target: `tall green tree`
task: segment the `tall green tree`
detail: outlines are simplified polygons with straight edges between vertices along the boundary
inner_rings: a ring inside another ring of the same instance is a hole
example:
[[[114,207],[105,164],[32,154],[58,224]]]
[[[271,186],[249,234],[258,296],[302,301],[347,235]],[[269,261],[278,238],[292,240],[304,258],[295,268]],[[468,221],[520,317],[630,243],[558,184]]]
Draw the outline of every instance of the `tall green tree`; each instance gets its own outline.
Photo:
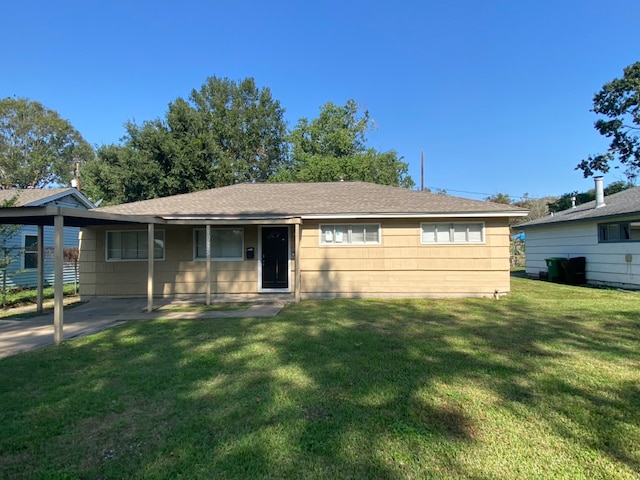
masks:
[[[596,130],[605,137],[611,139],[608,150],[604,153],[592,155],[578,164],[576,169],[582,170],[585,177],[591,176],[596,172],[609,172],[611,164],[617,161],[625,170],[625,174],[630,181],[635,181],[640,171],[640,139],[638,135],[640,131],[640,61],[624,68],[623,78],[617,78],[605,84],[602,89],[594,95],[592,112],[605,117],[598,119],[595,123]]]
[[[347,180],[357,180],[409,188],[415,185],[408,173],[408,165],[400,159],[395,151],[379,152],[367,146],[366,132],[370,131],[373,124],[368,111],[360,112],[354,100],[348,100],[343,107],[330,102],[321,107],[320,116],[310,121],[305,118],[300,119],[289,136],[291,152],[292,166],[277,173],[272,179],[278,181],[297,181],[310,182]]]
[[[38,188],[53,184],[67,184],[71,179],[75,161],[89,161],[94,155],[91,147],[71,124],[56,112],[45,107],[41,103],[23,98],[8,98],[0,100],[0,188]]]
[[[162,196],[163,192],[162,187],[164,181],[161,167],[144,153],[129,147],[121,145],[103,145],[96,151],[96,160],[87,163],[81,172],[83,193],[95,201],[103,200],[107,204],[118,204]]]
[[[192,91],[188,99],[178,98],[169,104],[165,118],[145,122],[140,125],[130,122],[125,125],[126,131],[123,144],[100,147],[96,162],[86,166],[83,178],[85,187],[93,199],[103,198],[106,203],[116,203],[184,193],[243,182],[264,181],[270,178],[275,172],[286,168],[288,159],[286,141],[287,132],[283,109],[268,88],[259,89],[251,78],[236,82],[223,78],[210,77],[200,89]]]

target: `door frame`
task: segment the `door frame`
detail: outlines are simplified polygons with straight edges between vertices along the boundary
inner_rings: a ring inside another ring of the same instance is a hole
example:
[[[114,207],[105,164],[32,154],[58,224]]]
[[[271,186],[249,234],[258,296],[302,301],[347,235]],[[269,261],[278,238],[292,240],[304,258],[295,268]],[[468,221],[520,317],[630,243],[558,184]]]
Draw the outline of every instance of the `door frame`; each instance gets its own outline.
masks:
[[[291,237],[291,230],[290,225],[260,225],[258,229],[258,293],[292,293],[291,270],[291,248],[292,244]],[[262,281],[263,283],[262,268],[262,252],[263,248],[262,241],[262,233],[264,228],[287,228],[287,288],[263,288]]]

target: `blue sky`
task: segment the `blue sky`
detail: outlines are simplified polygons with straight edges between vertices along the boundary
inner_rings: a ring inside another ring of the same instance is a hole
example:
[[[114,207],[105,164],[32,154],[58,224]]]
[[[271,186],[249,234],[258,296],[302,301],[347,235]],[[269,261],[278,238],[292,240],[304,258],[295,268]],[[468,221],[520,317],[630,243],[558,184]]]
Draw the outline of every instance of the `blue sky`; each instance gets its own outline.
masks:
[[[0,34],[4,52],[0,67],[0,97],[19,96],[39,101],[68,119],[92,145],[118,142],[124,133],[123,123],[128,120],[139,122],[165,116],[168,103],[201,86],[210,75],[238,80],[252,76],[259,87],[267,87],[285,109],[290,128],[302,117],[315,118],[326,101],[342,104],[352,98],[369,111],[378,128],[369,134],[370,145],[382,151],[395,150],[410,164],[410,175],[420,185],[420,152],[425,151],[425,186],[446,189],[450,194],[472,198],[499,192],[536,197],[592,188],[594,182],[573,169],[582,158],[606,149],[607,143],[592,127],[596,117],[590,110],[593,95],[604,83],[622,75],[623,67],[640,60],[640,42],[637,37],[640,3],[636,0],[583,1],[569,0],[347,1],[205,1],[29,1],[5,3]],[[624,178],[619,171],[605,175],[605,184]]]

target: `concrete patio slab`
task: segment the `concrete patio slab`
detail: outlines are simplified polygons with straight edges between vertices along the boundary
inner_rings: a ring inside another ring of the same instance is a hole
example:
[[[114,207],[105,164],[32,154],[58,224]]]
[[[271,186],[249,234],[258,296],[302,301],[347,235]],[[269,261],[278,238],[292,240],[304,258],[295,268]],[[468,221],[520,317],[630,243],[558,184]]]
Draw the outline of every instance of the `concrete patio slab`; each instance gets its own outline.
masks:
[[[161,318],[176,319],[210,319],[230,317],[240,318],[249,317],[272,317],[277,315],[287,302],[280,301],[248,304],[246,309],[197,311],[171,311],[171,300],[159,299],[156,303],[157,308],[152,312],[146,312],[146,299],[132,298],[130,299],[93,299],[71,308],[65,308],[64,314],[63,337],[65,341],[94,333],[133,320],[144,320]],[[36,349],[54,343],[53,311],[45,314],[22,320],[14,320],[0,319],[0,358]],[[185,307],[185,301],[180,301],[175,304],[180,307]]]

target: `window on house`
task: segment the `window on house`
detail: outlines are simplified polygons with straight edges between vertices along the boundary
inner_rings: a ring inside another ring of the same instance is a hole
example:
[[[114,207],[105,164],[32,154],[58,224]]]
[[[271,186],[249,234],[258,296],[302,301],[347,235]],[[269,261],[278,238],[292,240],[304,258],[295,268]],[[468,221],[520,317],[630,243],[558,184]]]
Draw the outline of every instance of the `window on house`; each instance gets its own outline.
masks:
[[[484,224],[480,222],[474,223],[457,223],[444,222],[440,223],[421,223],[421,244],[479,244],[484,243]]]
[[[125,231],[107,231],[106,236],[106,250],[107,260],[116,261],[125,261],[146,260],[148,256],[148,232],[145,230],[127,230]],[[154,243],[153,247],[155,260],[164,260],[165,246],[165,234],[164,230],[154,230]]]
[[[345,224],[334,224],[330,225],[320,225],[320,245],[375,245],[381,243],[380,224],[355,224],[351,225]]]
[[[241,228],[216,228],[211,230],[211,237],[210,241],[211,249],[211,259],[215,261],[239,261],[243,260],[244,243],[244,230]],[[194,229],[194,259],[206,259],[206,229]]]
[[[24,269],[34,269],[38,268],[37,243],[38,239],[37,235],[24,235]]]
[[[629,222],[624,222],[600,224],[598,226],[598,239],[600,243],[613,242],[640,241],[640,221],[631,221]]]

